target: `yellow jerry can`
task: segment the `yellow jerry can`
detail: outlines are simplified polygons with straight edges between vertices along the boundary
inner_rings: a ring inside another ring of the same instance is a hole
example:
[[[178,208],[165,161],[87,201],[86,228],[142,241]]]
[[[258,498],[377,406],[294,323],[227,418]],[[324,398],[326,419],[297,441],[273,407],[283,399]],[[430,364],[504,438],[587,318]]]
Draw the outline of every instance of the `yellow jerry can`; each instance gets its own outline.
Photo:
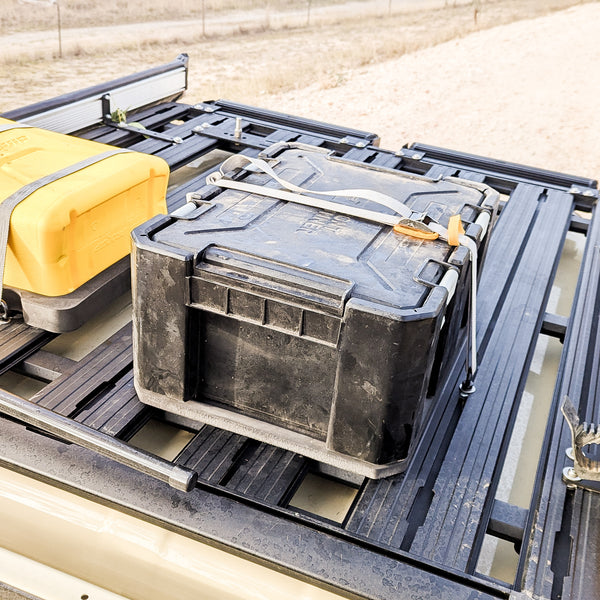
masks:
[[[0,227],[9,227],[3,282],[4,286],[13,287],[47,296],[60,296],[70,293],[128,254],[130,250],[130,230],[157,214],[166,212],[165,197],[170,167],[159,157],[123,150],[88,140],[23,125],[0,118]]]

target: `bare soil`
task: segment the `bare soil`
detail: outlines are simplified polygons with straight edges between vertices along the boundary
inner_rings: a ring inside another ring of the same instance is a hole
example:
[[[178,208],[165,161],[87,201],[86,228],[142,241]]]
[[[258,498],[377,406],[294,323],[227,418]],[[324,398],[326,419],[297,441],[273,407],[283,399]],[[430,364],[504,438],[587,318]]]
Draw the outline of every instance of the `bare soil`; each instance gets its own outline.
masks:
[[[388,61],[349,72],[344,83],[328,90],[318,83],[297,91],[265,96],[262,104],[269,108],[365,129],[380,134],[383,147],[395,149],[412,140],[594,178],[600,178],[600,47],[597,43],[600,3],[575,7],[547,16],[481,31]]]
[[[565,4],[569,0],[504,0],[480,2],[476,21],[472,3],[415,12],[347,20],[343,25],[325,20],[308,28],[290,30],[286,25],[241,34],[240,22],[233,22],[237,35],[215,33],[210,39],[203,39],[197,21],[184,24],[149,23],[63,32],[66,58],[56,60],[56,31],[16,33],[0,37],[0,112],[137,71],[172,60],[180,50],[190,53],[190,86],[184,100],[191,103],[221,97],[377,132],[384,146],[396,149],[408,142],[417,141],[593,177],[600,176],[600,119],[597,105],[600,89],[600,48],[597,43],[600,3],[590,2],[544,16],[534,16]],[[389,3],[379,0],[378,10]]]

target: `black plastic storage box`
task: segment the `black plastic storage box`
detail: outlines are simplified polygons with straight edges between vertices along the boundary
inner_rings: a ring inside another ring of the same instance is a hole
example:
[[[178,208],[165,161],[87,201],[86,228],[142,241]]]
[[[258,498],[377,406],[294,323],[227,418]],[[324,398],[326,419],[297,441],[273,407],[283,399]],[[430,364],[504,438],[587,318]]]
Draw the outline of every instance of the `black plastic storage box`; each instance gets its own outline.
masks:
[[[469,250],[440,240],[429,241],[394,232],[392,226],[345,214],[357,208],[381,215],[382,220],[400,221],[392,210],[355,192],[357,187],[388,195],[407,206],[426,223],[430,218],[446,226],[451,215],[460,214],[468,234],[479,244],[481,256],[497,206],[497,193],[483,184],[451,178],[437,180],[335,158],[321,148],[279,143],[261,154],[279,178],[307,190],[353,190],[323,198],[295,188],[287,200],[274,198],[284,186],[252,164],[226,172],[226,180],[257,186],[256,193],[206,185],[179,216],[157,217],[133,231],[134,367],[136,389],[141,401],[179,415],[277,445],[356,474],[377,478],[403,470],[416,443],[432,374],[458,346],[456,338],[465,314],[469,283]],[[299,203],[317,204],[323,200],[336,203],[332,211]]]

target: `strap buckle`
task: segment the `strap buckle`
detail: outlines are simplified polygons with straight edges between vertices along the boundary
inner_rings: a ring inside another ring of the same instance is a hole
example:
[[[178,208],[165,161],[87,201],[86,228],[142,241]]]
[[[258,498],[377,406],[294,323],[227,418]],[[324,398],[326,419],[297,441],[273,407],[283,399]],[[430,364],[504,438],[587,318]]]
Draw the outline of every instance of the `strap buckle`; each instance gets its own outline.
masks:
[[[433,241],[438,238],[439,234],[433,231],[422,222],[409,219],[401,219],[393,228],[396,233],[407,235],[414,238]]]
[[[419,213],[413,212],[410,218],[402,218],[393,228],[396,233],[407,235],[419,239],[430,240],[434,240],[439,237],[439,233],[430,228],[428,224],[436,223],[432,218],[423,213]]]

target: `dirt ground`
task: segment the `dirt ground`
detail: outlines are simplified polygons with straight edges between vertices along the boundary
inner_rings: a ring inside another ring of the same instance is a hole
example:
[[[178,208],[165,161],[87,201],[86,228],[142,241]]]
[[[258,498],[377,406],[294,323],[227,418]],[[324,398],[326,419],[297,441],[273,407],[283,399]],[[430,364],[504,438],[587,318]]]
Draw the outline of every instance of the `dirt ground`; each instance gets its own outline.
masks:
[[[200,46],[190,45],[190,86],[184,100],[190,102],[224,97],[273,109],[372,131],[381,135],[383,146],[395,149],[413,140],[595,178],[600,177],[600,47],[597,43],[597,25],[600,21],[600,2],[591,2],[546,16],[481,30],[394,59],[378,62],[385,48],[378,44],[377,31],[370,32],[373,55],[365,67],[339,68],[349,50],[323,26],[302,34],[297,48],[287,53],[278,51],[289,34],[285,31],[268,33],[260,39],[240,37],[233,43],[218,39]],[[157,44],[140,47],[136,55],[123,51],[92,58],[83,51],[61,61],[0,62],[0,76],[5,84],[0,92],[0,112],[167,62],[175,57],[171,46]],[[305,59],[301,47],[319,43],[323,50],[323,70],[310,86],[279,93],[263,92],[260,81],[253,86],[243,76],[246,71],[273,72],[273,78],[280,77],[283,68],[301,69]],[[424,20],[404,29],[394,20],[392,34],[415,40],[426,28],[441,27],[440,23]],[[0,37],[0,56],[19,50],[12,35]],[[472,30],[472,13],[464,13],[461,29],[456,34]],[[491,6],[484,3],[480,19],[495,19]],[[57,43],[48,31],[45,35],[46,52]],[[327,69],[328,57],[343,57],[335,68]],[[182,36],[181,51],[189,50]],[[351,38],[357,31],[348,28],[347,35]]]
[[[361,128],[378,133],[382,139],[382,146],[395,149],[412,140],[594,178],[600,178],[600,47],[597,43],[600,3],[576,7],[545,17],[493,28],[353,72],[343,84],[331,89],[321,89],[316,85],[289,93],[265,97],[263,104],[269,108]]]

